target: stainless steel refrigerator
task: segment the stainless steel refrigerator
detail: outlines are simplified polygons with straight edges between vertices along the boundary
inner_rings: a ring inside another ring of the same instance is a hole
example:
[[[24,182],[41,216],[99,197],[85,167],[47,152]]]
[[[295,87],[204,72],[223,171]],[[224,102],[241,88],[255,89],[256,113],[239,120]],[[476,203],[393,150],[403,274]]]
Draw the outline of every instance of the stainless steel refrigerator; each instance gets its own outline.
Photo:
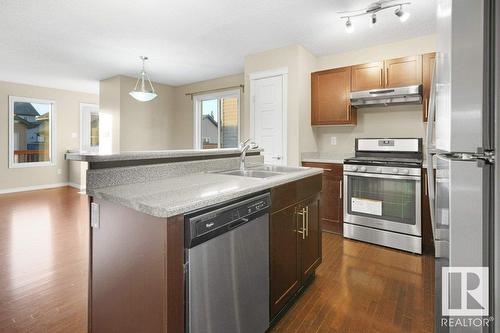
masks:
[[[495,332],[493,315],[500,320],[495,302],[499,297],[497,265],[499,237],[498,210],[499,171],[495,164],[495,147],[499,145],[498,130],[498,65],[496,61],[499,33],[495,0],[437,0],[437,52],[431,93],[427,134],[427,159],[430,205],[436,255],[436,326],[436,332]],[[485,280],[489,280],[489,288],[476,288],[488,292],[475,295],[473,291],[475,286],[484,286]],[[461,267],[475,267],[471,273]],[[499,323],[495,331],[499,333]]]

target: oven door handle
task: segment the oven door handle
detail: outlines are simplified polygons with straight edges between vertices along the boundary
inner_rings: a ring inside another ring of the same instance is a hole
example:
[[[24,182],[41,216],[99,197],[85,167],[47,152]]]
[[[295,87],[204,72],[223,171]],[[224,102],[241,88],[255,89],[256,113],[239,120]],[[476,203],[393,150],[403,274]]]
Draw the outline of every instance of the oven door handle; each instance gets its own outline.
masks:
[[[420,175],[418,176],[405,176],[401,175],[383,174],[362,173],[354,172],[348,172],[344,171],[344,175],[351,176],[356,176],[374,178],[396,179],[403,180],[411,180],[420,181]]]

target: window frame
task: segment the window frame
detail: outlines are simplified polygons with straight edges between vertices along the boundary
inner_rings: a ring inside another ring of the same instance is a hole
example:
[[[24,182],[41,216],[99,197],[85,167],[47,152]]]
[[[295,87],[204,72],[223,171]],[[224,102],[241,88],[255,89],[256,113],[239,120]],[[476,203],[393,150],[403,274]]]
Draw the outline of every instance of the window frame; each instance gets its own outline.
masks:
[[[100,117],[99,104],[84,103],[80,103],[80,150],[83,151],[93,153],[99,153],[99,149],[100,143],[96,148],[92,148],[90,144],[91,138],[91,124],[85,122],[90,119],[92,114],[96,114]],[[88,112],[90,117],[86,120],[85,113]]]
[[[193,124],[194,122],[193,148],[199,150],[211,150],[209,149],[203,149],[201,143],[201,113],[202,101],[216,99],[218,100],[218,149],[221,149],[221,139],[220,126],[223,120],[223,116],[221,110],[221,105],[220,100],[226,98],[233,97],[237,97],[237,141],[240,142],[241,134],[241,89],[230,89],[204,94],[198,94],[193,96],[193,111],[194,117]],[[228,149],[234,149],[233,147]]]
[[[56,166],[56,103],[52,100],[24,97],[13,96],[9,95],[9,108],[8,112],[9,130],[9,134],[8,143],[9,147],[8,151],[9,169],[21,168],[42,167],[51,167]],[[49,161],[16,163],[14,160],[14,145],[15,141],[14,128],[14,102],[22,102],[42,104],[51,104],[51,107],[49,120],[50,124],[49,126],[50,130],[49,137],[50,142],[49,149]]]

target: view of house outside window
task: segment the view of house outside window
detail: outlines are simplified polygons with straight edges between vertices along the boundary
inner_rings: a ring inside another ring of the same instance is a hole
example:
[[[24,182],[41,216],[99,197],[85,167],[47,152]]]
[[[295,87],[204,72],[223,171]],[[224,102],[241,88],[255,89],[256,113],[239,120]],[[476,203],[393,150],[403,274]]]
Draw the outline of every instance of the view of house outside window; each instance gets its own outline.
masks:
[[[239,136],[238,112],[239,108],[239,96],[223,95],[225,96],[215,96],[211,99],[199,100],[199,106],[200,124],[199,128],[200,148],[205,149],[230,148],[238,148]]]
[[[31,102],[23,100],[18,101],[14,100],[11,104],[11,111],[10,116],[12,132],[10,137],[12,149],[10,159],[12,164],[16,165],[28,163],[35,163],[46,162],[50,163],[51,159],[52,121],[52,114],[53,104],[50,102]]]

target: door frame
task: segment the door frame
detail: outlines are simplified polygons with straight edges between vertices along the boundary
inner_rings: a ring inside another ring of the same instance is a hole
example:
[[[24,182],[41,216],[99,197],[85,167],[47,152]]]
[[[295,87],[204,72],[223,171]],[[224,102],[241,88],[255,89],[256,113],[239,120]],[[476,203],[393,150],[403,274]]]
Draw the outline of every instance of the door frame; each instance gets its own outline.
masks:
[[[284,165],[288,164],[287,156],[288,156],[287,150],[288,146],[287,138],[288,136],[287,109],[288,103],[288,67],[283,67],[267,70],[254,72],[249,74],[250,86],[250,134],[252,138],[255,138],[255,97],[254,93],[255,83],[256,80],[280,76],[282,77],[282,126],[282,158]]]
[[[79,141],[80,150],[85,152],[86,148],[83,142],[87,139],[91,139],[85,135],[88,131],[87,132],[88,126],[89,124],[86,123],[84,117],[84,113],[89,109],[94,108],[98,110],[96,111],[93,110],[89,112],[92,113],[96,113],[100,115],[99,105],[98,104],[88,103],[79,103],[80,117],[80,129]],[[97,153],[99,152],[99,148],[95,149],[97,150],[86,150],[93,153]]]

